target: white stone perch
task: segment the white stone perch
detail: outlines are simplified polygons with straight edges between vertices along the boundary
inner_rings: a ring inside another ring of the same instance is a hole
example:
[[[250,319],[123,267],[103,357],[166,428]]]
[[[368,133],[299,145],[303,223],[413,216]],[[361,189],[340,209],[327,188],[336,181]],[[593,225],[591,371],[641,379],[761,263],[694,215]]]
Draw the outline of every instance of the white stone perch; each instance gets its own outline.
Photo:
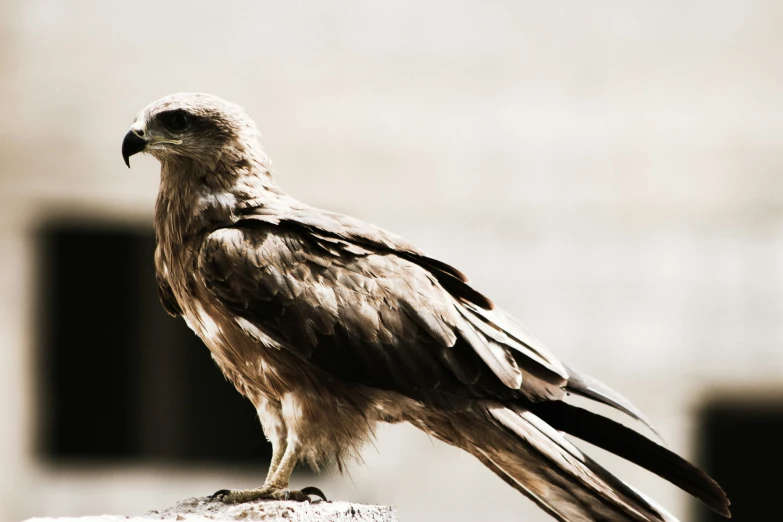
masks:
[[[239,521],[290,522],[399,522],[393,508],[386,506],[365,505],[346,502],[322,502],[259,501],[240,504],[223,504],[219,502],[209,502],[206,497],[187,499],[170,508],[159,511],[152,511],[142,516],[130,517],[114,515],[90,516],[70,518],[31,518],[25,522],[143,522],[162,521],[195,522],[235,522]]]

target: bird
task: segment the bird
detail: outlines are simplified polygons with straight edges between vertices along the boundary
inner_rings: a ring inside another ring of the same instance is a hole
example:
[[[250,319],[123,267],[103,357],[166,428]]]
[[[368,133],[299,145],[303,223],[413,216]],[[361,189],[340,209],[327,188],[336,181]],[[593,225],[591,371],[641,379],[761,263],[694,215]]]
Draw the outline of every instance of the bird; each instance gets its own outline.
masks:
[[[514,318],[473,287],[461,271],[426,254],[400,236],[356,218],[310,206],[288,195],[278,184],[255,123],[240,106],[208,93],[178,93],[155,100],[139,112],[122,142],[122,156],[128,168],[133,154],[148,153],[160,162],[160,183],[154,212],[156,280],[161,304],[170,315],[182,318],[203,341],[221,372],[255,408],[273,452],[265,483],[250,490],[219,490],[210,499],[215,502],[237,503],[261,500],[305,501],[325,494],[315,487],[293,490],[288,486],[295,464],[305,462],[317,469],[328,464],[342,469],[359,454],[379,423],[407,423],[444,442],[470,453],[505,482],[558,521],[669,522],[678,520],[650,498],[613,475],[571,441],[569,436],[605,449],[668,480],[725,517],[730,517],[729,500],[719,485],[704,472],[640,431],[565,400],[574,395],[607,405],[648,426],[649,422],[628,400],[603,383],[563,363]]]

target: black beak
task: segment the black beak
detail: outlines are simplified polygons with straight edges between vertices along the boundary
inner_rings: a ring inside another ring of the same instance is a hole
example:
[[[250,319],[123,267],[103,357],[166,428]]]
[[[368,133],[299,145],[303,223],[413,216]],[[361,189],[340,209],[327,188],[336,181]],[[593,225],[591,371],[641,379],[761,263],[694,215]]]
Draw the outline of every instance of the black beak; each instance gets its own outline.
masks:
[[[129,160],[130,156],[143,151],[147,145],[147,141],[140,137],[132,131],[129,131],[124,137],[122,145],[122,155],[126,165],[130,168]]]

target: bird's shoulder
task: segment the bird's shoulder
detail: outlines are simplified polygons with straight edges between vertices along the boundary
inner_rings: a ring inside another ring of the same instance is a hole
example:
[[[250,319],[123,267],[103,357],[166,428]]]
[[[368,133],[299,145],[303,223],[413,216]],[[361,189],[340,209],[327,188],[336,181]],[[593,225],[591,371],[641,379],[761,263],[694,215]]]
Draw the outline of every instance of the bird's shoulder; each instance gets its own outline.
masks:
[[[345,252],[357,252],[365,251],[392,257],[412,263],[430,274],[449,292],[457,299],[472,303],[482,309],[490,310],[495,307],[490,300],[471,286],[466,275],[451,265],[429,256],[398,234],[355,217],[310,206],[291,199],[272,205],[263,205],[242,209],[238,212],[241,217],[235,226],[247,229],[252,228],[263,229],[266,233],[285,232],[299,237],[331,244]],[[263,224],[274,225],[280,228],[272,229],[263,227]]]
[[[289,221],[273,223],[264,220],[250,219],[214,231],[205,238],[199,256],[199,268],[209,289],[221,300],[233,300],[244,308],[251,306],[250,301],[266,300],[276,302],[280,306],[301,306],[309,304],[316,310],[331,302],[342,308],[369,306],[377,308],[383,302],[420,301],[419,305],[432,307],[447,302],[450,296],[438,283],[437,278],[428,270],[394,249],[377,245],[370,241],[359,242],[343,236]]]
[[[275,202],[239,209],[240,225],[251,226],[255,223],[265,223],[297,228],[322,235],[330,235],[352,243],[363,244],[369,247],[413,254],[422,254],[415,246],[397,234],[355,217],[310,206],[292,199],[277,198]]]

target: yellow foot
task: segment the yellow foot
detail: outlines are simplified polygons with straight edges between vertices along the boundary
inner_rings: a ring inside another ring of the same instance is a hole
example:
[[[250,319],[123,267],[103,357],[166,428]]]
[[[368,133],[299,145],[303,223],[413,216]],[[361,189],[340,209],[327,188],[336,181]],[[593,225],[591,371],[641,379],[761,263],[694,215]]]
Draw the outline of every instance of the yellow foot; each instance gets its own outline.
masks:
[[[311,495],[319,497],[325,501],[328,501],[324,494],[319,488],[313,487],[307,487],[300,490],[290,490],[286,488],[278,488],[269,486],[265,486],[260,488],[251,490],[228,490],[224,489],[216,492],[208,499],[211,501],[219,501],[225,503],[241,503],[259,500],[282,500],[302,502],[309,501]]]

